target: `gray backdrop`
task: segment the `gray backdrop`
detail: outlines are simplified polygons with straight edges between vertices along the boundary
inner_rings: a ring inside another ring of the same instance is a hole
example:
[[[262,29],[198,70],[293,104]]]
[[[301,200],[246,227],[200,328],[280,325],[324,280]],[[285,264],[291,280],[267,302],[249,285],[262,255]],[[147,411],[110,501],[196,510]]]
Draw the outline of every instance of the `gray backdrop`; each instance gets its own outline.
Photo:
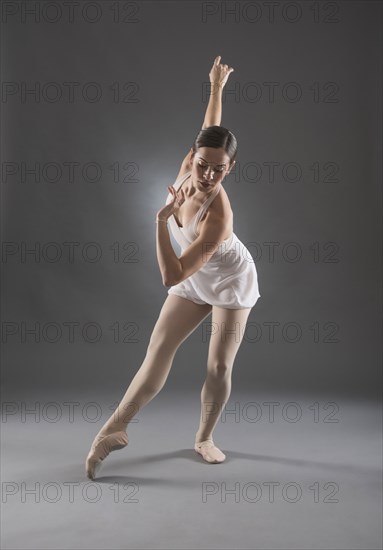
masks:
[[[381,446],[381,303],[382,3],[377,1],[218,2],[184,1],[71,1],[1,2],[1,53],[2,407],[2,458],[3,548],[282,549],[382,548]],[[231,397],[213,438],[228,456],[224,465],[209,466],[192,450],[200,414],[200,390],[205,379],[210,317],[179,348],[165,387],[128,427],[129,447],[107,458],[95,485],[85,477],[84,462],[94,437],[112,412],[144,359],[151,332],[167,294],[156,260],[155,218],[204,119],[210,68],[216,56],[234,69],[224,90],[222,124],[237,136],[239,147],[236,168],[224,182],[234,213],[234,232],[251,251],[257,267],[261,297],[250,314],[245,335],[234,365]],[[285,489],[289,482],[302,491],[297,502]],[[49,483],[62,492],[57,502],[43,487]],[[254,481],[263,489],[261,500],[254,500]],[[39,491],[37,495],[23,498],[23,486]],[[270,483],[276,483],[275,500],[266,491]],[[74,483],[74,501],[67,496],[69,483]]]
[[[252,312],[235,370],[237,386],[294,388],[376,397],[379,375],[381,249],[380,244],[381,63],[379,2],[340,2],[316,12],[304,1],[283,11],[252,3],[231,15],[216,3],[144,1],[138,4],[100,2],[73,11],[74,23],[70,24],[70,9],[57,2],[39,9],[41,23],[30,24],[35,16],[3,11],[2,60],[2,118],[3,348],[7,358],[1,375],[8,388],[84,388],[121,388],[138,369],[167,291],[162,285],[155,252],[155,217],[205,116],[207,77],[216,54],[235,69],[224,91],[222,124],[235,133],[239,146],[236,170],[223,182],[234,210],[234,231],[250,250],[257,265],[261,297]],[[200,378],[207,350],[206,327],[200,326],[178,353],[168,383],[178,390]]]

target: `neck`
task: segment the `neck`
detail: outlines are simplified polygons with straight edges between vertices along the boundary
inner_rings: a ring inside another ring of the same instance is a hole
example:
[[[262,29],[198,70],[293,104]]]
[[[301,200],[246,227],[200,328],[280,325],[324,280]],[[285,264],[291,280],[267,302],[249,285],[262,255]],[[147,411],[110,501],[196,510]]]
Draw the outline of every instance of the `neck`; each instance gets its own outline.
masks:
[[[220,182],[215,184],[211,186],[211,188],[206,189],[197,181],[193,181],[190,177],[190,180],[186,183],[190,184],[184,188],[185,195],[192,197],[199,201],[203,201],[205,200],[214,193],[215,193],[217,189],[221,184]]]

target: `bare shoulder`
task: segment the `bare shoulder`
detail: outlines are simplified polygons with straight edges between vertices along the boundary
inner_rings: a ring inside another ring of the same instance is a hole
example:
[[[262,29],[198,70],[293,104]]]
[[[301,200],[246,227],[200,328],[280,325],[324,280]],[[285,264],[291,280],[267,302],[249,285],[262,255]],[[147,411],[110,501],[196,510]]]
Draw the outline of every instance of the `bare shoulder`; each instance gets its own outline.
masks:
[[[200,221],[198,235],[204,234],[206,237],[206,234],[217,232],[221,233],[221,239],[228,239],[233,231],[233,214],[228,196],[223,187],[214,199],[211,204],[202,217]]]
[[[220,217],[226,220],[232,220],[233,213],[231,207],[230,201],[225,189],[221,184],[221,188],[217,195],[212,202],[209,209],[214,216]]]

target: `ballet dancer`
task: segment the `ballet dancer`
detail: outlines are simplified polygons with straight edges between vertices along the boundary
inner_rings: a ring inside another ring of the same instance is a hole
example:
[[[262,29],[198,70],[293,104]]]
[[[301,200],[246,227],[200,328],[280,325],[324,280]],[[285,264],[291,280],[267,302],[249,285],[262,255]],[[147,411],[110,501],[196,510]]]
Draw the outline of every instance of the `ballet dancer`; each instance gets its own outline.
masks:
[[[169,191],[165,204],[156,214],[156,247],[158,263],[164,286],[169,287],[168,293],[152,332],[145,357],[117,408],[98,433],[91,446],[85,466],[87,476],[93,480],[101,464],[110,452],[123,448],[128,444],[127,425],[137,413],[158,394],[166,382],[177,349],[211,312],[213,329],[210,338],[207,362],[207,375],[201,391],[201,410],[199,427],[195,435],[194,449],[208,464],[222,463],[227,456],[213,442],[213,431],[231,392],[231,378],[234,361],[241,342],[250,311],[260,297],[256,268],[250,253],[233,231],[233,214],[228,197],[221,183],[234,167],[238,144],[233,133],[221,126],[222,102],[222,91],[233,68],[220,63],[221,56],[217,56],[209,73],[210,83],[210,96],[203,124],[181,166],[177,179]],[[182,252],[179,258],[175,253],[170,240],[169,227]]]

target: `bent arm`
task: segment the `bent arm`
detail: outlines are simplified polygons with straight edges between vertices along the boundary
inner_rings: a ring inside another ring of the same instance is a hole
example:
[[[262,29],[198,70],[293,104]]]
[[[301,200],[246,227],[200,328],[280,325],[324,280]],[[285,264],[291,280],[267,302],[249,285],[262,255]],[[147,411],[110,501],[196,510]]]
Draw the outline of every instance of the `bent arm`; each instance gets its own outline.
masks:
[[[181,282],[203,267],[211,258],[217,250],[220,244],[224,241],[224,237],[228,230],[230,221],[213,212],[208,212],[203,224],[199,235],[188,247],[177,260],[178,263],[170,261],[169,264],[168,277],[165,286],[172,286]]]
[[[171,286],[175,283],[171,283],[174,273],[179,273],[181,269],[179,259],[174,251],[168,230],[167,223],[158,220],[156,234],[156,247],[158,263],[162,278],[163,286]]]

